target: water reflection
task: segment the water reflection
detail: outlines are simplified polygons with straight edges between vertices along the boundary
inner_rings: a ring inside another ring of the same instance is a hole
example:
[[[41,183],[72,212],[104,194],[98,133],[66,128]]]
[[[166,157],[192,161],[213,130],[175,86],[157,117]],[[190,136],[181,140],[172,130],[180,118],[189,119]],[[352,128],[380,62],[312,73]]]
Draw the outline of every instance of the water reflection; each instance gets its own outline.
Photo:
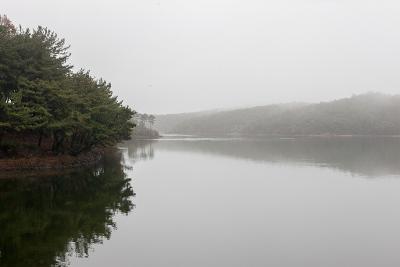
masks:
[[[154,157],[154,152],[165,150],[172,151],[211,154],[255,161],[285,164],[298,164],[315,165],[335,169],[357,175],[372,177],[394,175],[400,175],[400,138],[347,137],[329,138],[314,137],[310,138],[280,139],[278,138],[260,139],[216,139],[210,138],[204,139],[167,139],[154,142],[147,141],[128,143],[125,144],[128,148],[130,156],[136,160],[143,159],[148,159]]]
[[[121,147],[127,149],[128,158],[130,159],[132,163],[143,160],[150,160],[154,158],[154,151],[153,144],[157,142],[157,140],[152,140],[148,139],[150,140],[134,140],[127,142],[123,143]]]
[[[38,178],[8,179],[0,179],[0,266],[67,266],[69,256],[87,257],[91,246],[110,238],[112,231],[116,226],[113,216],[117,213],[128,213],[135,207],[131,199],[134,193],[121,163],[121,156],[115,155],[108,155],[98,166],[78,171]]]

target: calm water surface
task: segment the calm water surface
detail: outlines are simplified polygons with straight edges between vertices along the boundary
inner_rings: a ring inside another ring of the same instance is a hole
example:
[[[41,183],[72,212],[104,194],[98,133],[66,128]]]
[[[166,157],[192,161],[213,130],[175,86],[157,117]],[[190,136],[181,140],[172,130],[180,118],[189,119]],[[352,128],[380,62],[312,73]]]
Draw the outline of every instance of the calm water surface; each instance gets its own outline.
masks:
[[[127,142],[119,146],[119,153],[111,154],[98,166],[61,175],[43,173],[41,178],[31,174],[24,178],[18,173],[14,179],[0,179],[0,266],[174,266],[350,266],[400,266],[400,138],[312,138],[278,139],[166,138],[158,141]]]

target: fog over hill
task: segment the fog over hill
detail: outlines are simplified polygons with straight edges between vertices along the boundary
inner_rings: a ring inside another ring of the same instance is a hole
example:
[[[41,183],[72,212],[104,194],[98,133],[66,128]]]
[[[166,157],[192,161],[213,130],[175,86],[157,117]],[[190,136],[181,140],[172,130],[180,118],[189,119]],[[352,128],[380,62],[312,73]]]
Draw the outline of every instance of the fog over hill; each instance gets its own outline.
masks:
[[[160,132],[165,133],[204,135],[226,134],[249,135],[373,135],[400,135],[400,95],[387,95],[376,93],[369,93],[327,102],[323,102],[314,104],[296,103],[271,105],[223,111],[211,111],[163,115],[156,116],[156,122],[155,126]]]

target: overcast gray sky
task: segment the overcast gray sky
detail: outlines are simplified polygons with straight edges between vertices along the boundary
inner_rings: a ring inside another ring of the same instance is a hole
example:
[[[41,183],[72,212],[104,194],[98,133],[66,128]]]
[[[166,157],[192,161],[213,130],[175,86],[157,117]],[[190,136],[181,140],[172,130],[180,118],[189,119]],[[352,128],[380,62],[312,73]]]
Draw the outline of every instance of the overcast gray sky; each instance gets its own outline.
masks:
[[[140,112],[165,113],[243,106],[250,106],[281,102],[302,101],[313,102],[333,99],[370,91],[374,91],[393,94],[400,93],[400,1],[372,0],[279,0],[273,1],[259,0],[43,0],[1,0],[0,13],[6,14],[16,23],[25,27],[48,26],[71,44],[72,62],[75,66],[90,69],[96,77],[102,77],[113,84],[113,91],[125,102]]]

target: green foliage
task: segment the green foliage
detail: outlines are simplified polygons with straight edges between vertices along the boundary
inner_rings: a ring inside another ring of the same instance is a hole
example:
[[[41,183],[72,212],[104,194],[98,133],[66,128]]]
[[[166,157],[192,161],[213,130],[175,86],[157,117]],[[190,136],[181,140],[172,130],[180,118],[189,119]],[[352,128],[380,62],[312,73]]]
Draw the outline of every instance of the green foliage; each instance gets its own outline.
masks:
[[[46,28],[39,27],[35,30],[23,29],[19,27],[18,31],[4,15],[0,20],[0,143],[2,136],[28,135],[37,137],[39,147],[43,138],[52,140],[52,152],[77,154],[98,145],[111,145],[130,137],[130,133],[135,124],[130,122],[134,112],[129,107],[125,106],[112,94],[111,85],[101,79],[97,80],[90,75],[88,71],[81,70],[77,72],[73,72],[67,62],[70,55],[64,39],[59,39],[57,35]]]

